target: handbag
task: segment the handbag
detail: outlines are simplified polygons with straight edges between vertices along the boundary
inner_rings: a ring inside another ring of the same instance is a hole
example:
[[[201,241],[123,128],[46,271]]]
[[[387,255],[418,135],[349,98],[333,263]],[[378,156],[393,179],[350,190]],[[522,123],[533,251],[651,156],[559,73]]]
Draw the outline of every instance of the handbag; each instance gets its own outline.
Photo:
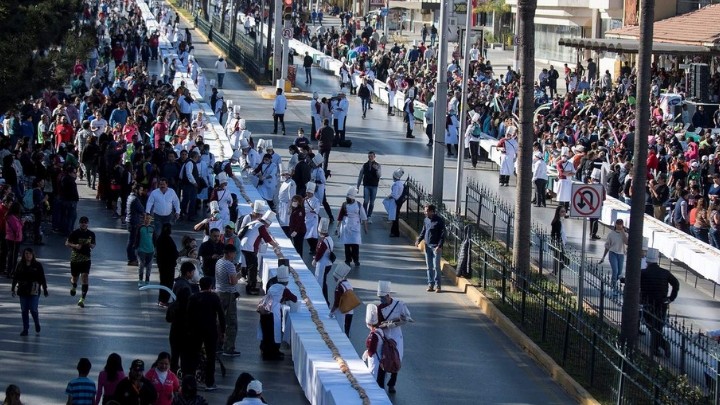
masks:
[[[256,311],[261,315],[265,315],[272,314],[272,302],[273,304],[272,297],[268,294],[261,298],[261,299],[257,306],[257,307]]]
[[[352,310],[361,305],[361,302],[353,290],[346,290],[340,298],[338,308],[343,313],[347,313]]]

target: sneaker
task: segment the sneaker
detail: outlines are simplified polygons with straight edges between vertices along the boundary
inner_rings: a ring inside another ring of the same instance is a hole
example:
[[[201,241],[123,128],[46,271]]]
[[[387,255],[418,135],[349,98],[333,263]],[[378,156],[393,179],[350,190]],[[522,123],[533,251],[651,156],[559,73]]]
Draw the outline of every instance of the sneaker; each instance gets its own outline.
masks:
[[[214,385],[206,386],[205,391],[214,391],[218,389],[217,385],[216,384],[212,384]]]
[[[167,308],[168,306],[168,304],[162,302],[158,302],[158,306],[162,308]]]
[[[439,285],[435,290],[436,293],[440,293],[441,292],[441,288]]]
[[[241,354],[241,352],[234,350],[230,351],[223,351],[222,355],[226,357],[239,357]]]
[[[70,294],[71,296],[75,296],[76,294],[76,288],[74,285],[70,290]]]
[[[368,217],[367,222],[370,224],[374,223],[373,222],[371,218],[372,217]]]
[[[430,285],[429,285],[426,290],[428,292],[433,292],[434,290],[434,286]]]
[[[28,332],[27,330],[23,330],[20,334],[20,336],[28,336]]]
[[[394,394],[395,392],[396,394],[396,390],[394,386],[388,386],[388,393]]]
[[[139,280],[137,284],[139,288],[140,287],[141,287],[145,285],[143,281],[141,280]]]
[[[39,334],[41,330],[41,328],[39,324],[35,325],[35,328],[36,334]]]
[[[84,298],[82,298],[78,301],[77,306],[78,306],[82,308],[84,308],[85,307]]]

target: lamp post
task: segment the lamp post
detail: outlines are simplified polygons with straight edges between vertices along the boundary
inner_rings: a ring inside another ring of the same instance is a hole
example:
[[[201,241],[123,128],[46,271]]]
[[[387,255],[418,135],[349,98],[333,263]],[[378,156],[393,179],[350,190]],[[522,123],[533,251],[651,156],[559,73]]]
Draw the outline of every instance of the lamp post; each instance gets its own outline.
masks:
[[[444,169],[444,131],[445,127],[444,123],[447,110],[447,94],[448,90],[447,73],[448,41],[449,29],[447,25],[447,2],[450,0],[441,0],[440,7],[440,19],[439,23],[440,35],[438,58],[438,66],[433,129],[434,133],[432,173],[431,192],[432,198],[441,205],[443,197]]]
[[[467,86],[468,88],[470,59],[469,55],[471,26],[472,26],[472,0],[467,0],[466,21],[464,47],[462,51],[463,61],[463,77],[461,90],[462,94],[459,114],[458,151],[456,176],[455,203],[455,211],[458,216],[461,212],[462,202],[462,188],[464,165],[464,143],[463,139],[467,126],[468,113],[467,108]]]

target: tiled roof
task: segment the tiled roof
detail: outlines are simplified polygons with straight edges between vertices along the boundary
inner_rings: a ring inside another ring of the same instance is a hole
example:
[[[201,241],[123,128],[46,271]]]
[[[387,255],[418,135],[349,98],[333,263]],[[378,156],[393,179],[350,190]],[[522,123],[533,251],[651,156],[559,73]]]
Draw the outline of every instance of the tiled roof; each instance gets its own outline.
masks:
[[[653,39],[657,42],[663,42],[696,45],[703,45],[707,46],[711,44],[715,46],[720,46],[720,4],[714,4],[692,12],[655,22]],[[620,38],[639,38],[640,34],[640,26],[626,26],[608,31],[604,34],[609,37]]]

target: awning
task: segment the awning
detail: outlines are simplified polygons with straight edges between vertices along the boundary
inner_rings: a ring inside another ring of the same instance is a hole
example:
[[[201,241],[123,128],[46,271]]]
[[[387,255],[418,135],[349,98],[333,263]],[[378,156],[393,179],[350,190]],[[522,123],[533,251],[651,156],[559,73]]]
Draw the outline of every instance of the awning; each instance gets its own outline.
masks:
[[[638,53],[639,49],[639,41],[624,39],[615,39],[607,38],[603,39],[595,38],[561,38],[558,43],[560,46],[564,46],[581,49],[621,53]],[[688,45],[659,42],[653,42],[652,53],[662,55],[676,55],[711,54],[720,54],[720,50],[698,45]]]

